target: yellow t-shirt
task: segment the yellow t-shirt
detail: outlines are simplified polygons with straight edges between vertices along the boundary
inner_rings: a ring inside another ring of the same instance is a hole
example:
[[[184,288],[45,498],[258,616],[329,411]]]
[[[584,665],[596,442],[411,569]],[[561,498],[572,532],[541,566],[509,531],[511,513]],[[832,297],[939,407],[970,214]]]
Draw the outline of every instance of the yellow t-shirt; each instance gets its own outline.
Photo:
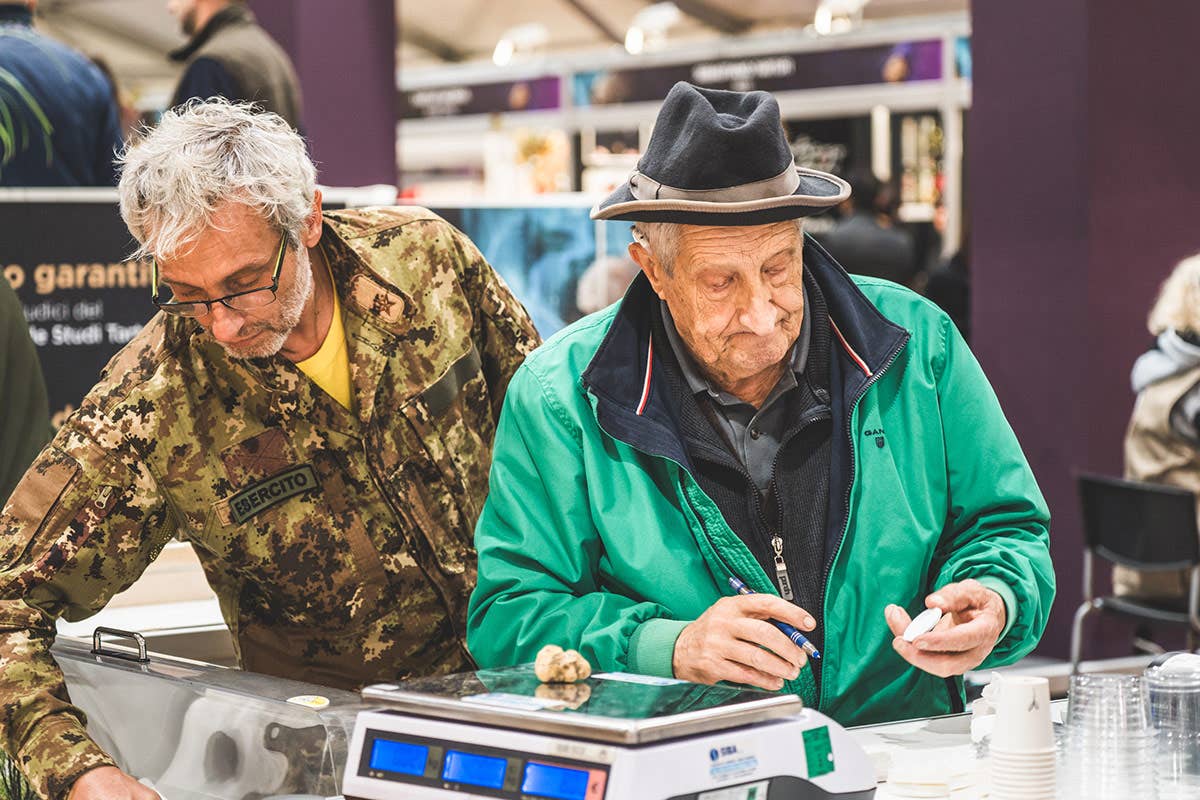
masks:
[[[305,374],[346,409],[351,410],[352,396],[349,359],[339,299],[335,288],[334,295],[334,308],[330,328],[319,350],[312,356],[296,364]]]

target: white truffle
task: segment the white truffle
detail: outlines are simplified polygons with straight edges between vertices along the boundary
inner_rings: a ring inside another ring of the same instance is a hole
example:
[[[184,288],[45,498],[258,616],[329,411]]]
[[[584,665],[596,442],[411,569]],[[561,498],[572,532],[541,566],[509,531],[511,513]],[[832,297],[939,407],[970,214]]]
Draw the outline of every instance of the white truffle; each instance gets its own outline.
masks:
[[[572,683],[586,679],[591,675],[591,667],[588,661],[575,650],[564,650],[556,645],[546,645],[539,652],[536,658],[534,667],[535,673],[539,680],[545,683]]]

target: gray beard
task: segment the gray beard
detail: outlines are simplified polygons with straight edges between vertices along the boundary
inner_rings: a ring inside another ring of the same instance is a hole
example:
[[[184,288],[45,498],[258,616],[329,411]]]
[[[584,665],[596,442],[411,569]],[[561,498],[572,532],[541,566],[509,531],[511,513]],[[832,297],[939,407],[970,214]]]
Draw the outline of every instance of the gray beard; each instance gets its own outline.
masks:
[[[277,354],[302,318],[304,309],[313,296],[315,283],[312,273],[312,264],[305,249],[301,248],[296,257],[296,279],[287,291],[278,293],[276,299],[280,314],[276,321],[269,323],[257,323],[260,327],[259,341],[247,348],[241,349],[222,344],[223,348],[230,357],[236,359],[268,358]]]

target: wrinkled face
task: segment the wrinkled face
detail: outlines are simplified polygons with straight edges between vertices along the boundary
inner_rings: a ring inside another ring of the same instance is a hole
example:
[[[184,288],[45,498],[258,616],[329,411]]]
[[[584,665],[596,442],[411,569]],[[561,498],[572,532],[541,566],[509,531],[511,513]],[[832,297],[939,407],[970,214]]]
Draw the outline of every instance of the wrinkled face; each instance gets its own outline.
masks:
[[[794,220],[764,225],[741,227],[711,226],[683,226],[677,257],[671,275],[660,269],[658,281],[650,279],[667,304],[680,335],[699,364],[712,376],[725,384],[746,380],[783,361],[799,334],[803,317],[802,262],[803,239]]]
[[[178,20],[185,35],[192,36],[198,31],[196,23],[197,19],[196,0],[167,0],[167,10]]]
[[[190,252],[159,261],[162,282],[180,302],[212,299],[247,290],[270,286],[281,234],[253,210],[245,205],[228,203],[215,213],[210,226],[198,239]],[[251,310],[237,311],[216,302],[209,314],[195,318],[233,358],[269,357],[276,354],[299,323],[312,298],[314,286],[312,268],[306,248],[293,249],[286,246],[275,303]]]

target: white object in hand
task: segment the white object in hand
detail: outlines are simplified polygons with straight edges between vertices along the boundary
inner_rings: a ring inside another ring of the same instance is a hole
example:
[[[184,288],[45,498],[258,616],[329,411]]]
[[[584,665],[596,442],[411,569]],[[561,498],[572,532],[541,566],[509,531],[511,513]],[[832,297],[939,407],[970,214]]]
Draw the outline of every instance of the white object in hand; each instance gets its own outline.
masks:
[[[902,638],[907,642],[912,642],[919,636],[932,630],[943,616],[941,609],[935,607],[927,609],[912,620],[905,630]]]
[[[1185,674],[1200,671],[1200,656],[1192,653],[1180,653],[1170,657],[1163,662],[1160,668],[1162,672],[1169,674]]]

